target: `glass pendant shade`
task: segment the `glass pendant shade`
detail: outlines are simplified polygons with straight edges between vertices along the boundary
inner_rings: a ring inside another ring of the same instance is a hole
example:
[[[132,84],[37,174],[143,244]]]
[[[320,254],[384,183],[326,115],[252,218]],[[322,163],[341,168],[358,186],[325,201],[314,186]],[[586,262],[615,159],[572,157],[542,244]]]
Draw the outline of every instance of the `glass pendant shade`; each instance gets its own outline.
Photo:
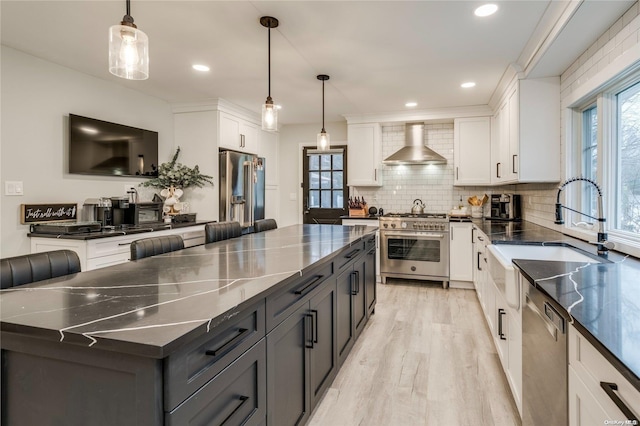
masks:
[[[110,27],[109,32],[109,72],[119,77],[131,80],[144,80],[149,78],[149,41],[147,35],[143,32],[132,26],[124,25],[115,25]]]
[[[317,134],[317,150],[320,151],[328,151],[330,148],[330,136],[323,128],[321,132]]]
[[[278,112],[276,106],[268,100],[262,107],[262,130],[269,131],[277,131],[277,126]]]

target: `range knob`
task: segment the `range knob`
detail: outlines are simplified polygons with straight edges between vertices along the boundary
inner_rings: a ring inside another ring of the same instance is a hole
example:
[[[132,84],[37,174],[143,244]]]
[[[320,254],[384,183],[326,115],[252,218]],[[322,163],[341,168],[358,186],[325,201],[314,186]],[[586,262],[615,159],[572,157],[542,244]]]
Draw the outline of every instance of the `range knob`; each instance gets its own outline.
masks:
[[[395,228],[396,226],[395,222],[394,224],[393,222],[391,225],[392,228]]]
[[[384,228],[388,228],[388,224],[386,223],[384,223],[383,226]]]

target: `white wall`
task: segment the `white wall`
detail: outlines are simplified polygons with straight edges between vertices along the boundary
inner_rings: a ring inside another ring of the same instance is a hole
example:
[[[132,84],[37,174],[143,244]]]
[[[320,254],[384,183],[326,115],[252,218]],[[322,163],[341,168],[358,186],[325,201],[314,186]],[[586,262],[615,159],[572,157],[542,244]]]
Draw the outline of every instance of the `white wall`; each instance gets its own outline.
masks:
[[[302,223],[301,192],[300,185],[302,181],[300,174],[302,159],[302,153],[301,146],[316,146],[316,137],[321,128],[321,123],[314,124],[285,125],[281,128],[279,140],[280,145],[279,158],[279,186],[280,190],[278,227]],[[347,139],[347,127],[346,122],[337,122],[325,123],[325,129],[330,135],[332,144],[346,145]]]
[[[0,257],[6,257],[29,253],[28,226],[19,224],[20,203],[78,203],[80,208],[86,198],[105,196],[125,195],[124,185],[128,183],[138,184],[143,179],[68,175],[67,168],[68,113],[71,113],[152,130],[159,132],[159,162],[168,161],[173,152],[173,118],[169,104],[159,99],[148,96],[114,83],[74,71],[6,47],[1,46],[1,171],[2,191],[1,200]],[[4,196],[4,184],[7,180],[24,182],[24,196]],[[150,197],[153,192],[143,189],[142,194]]]

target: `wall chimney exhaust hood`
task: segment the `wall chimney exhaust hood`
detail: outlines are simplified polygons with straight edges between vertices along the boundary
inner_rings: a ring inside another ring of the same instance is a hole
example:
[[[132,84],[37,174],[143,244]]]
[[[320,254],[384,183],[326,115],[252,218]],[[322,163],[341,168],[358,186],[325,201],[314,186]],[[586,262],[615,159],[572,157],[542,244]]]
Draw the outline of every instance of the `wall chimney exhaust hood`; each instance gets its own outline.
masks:
[[[384,160],[383,164],[446,164],[447,160],[442,156],[424,145],[424,137],[425,127],[424,123],[407,123],[405,129],[405,146]]]

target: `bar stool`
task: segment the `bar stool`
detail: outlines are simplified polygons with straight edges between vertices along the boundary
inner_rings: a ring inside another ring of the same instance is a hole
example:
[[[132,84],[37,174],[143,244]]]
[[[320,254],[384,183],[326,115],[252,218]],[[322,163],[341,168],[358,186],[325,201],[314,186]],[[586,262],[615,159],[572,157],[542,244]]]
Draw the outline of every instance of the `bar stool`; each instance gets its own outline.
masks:
[[[254,230],[256,233],[274,229],[277,229],[277,224],[275,220],[273,219],[261,219],[263,220],[259,220],[255,221],[254,226]]]
[[[81,272],[80,260],[76,252],[69,250],[57,250],[47,252],[35,253],[8,258],[0,259],[0,288],[5,289],[21,285],[75,273]]]
[[[131,260],[137,260],[148,257],[175,251],[180,250],[184,248],[184,242],[182,236],[178,235],[170,235],[166,236],[151,237],[133,241],[130,246],[131,252]]]
[[[220,222],[216,223],[205,224],[205,244],[208,244],[214,242],[238,237],[242,235],[242,228],[239,222]]]

